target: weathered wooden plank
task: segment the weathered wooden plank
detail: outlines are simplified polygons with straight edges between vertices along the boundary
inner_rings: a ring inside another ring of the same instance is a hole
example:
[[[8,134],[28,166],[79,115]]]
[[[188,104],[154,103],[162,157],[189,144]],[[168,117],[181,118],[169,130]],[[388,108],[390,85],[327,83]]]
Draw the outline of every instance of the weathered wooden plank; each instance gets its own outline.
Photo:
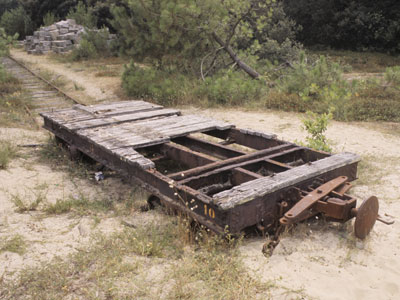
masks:
[[[79,134],[87,137],[95,142],[107,147],[119,148],[122,147],[135,147],[135,148],[154,145],[169,141],[170,136],[178,136],[205,130],[214,129],[218,126],[234,126],[229,124],[198,116],[187,115],[185,116],[174,116],[156,119],[125,123],[118,125],[106,126],[86,129],[78,130]]]
[[[180,111],[173,109],[158,109],[156,110],[144,111],[136,113],[133,113],[104,118],[97,118],[79,121],[77,122],[72,122],[64,123],[64,126],[70,130],[88,129],[102,126],[111,125],[111,124],[115,125],[127,122],[140,121],[138,120],[148,119],[156,117],[164,117],[176,115],[180,115]]]
[[[119,157],[120,159],[132,164],[136,164],[143,168],[144,169],[154,168],[155,166],[153,162],[142,155],[136,151],[132,148],[121,148],[117,149],[111,150],[111,153]]]
[[[143,110],[159,109],[163,108],[162,106],[142,101],[125,101],[123,102],[114,103],[99,105],[85,106],[81,106],[77,105],[76,108],[87,112],[91,114],[104,116],[104,117],[116,115],[129,113],[136,112]]]
[[[244,183],[240,185],[236,186],[231,189],[214,195],[213,198],[213,203],[220,207],[221,209],[226,210],[253,200],[253,199],[267,195],[281,189],[294,185],[298,183],[344,166],[356,163],[360,161],[360,157],[358,155],[351,153],[341,153],[307,164],[276,174],[272,177],[266,177]]]
[[[129,114],[136,113],[144,111],[162,109],[161,106],[142,101],[126,101],[122,102],[118,102],[114,103],[91,106],[74,105],[71,109],[44,114],[42,115],[52,119],[61,125],[70,124],[83,121],[99,118],[110,117],[122,114]]]

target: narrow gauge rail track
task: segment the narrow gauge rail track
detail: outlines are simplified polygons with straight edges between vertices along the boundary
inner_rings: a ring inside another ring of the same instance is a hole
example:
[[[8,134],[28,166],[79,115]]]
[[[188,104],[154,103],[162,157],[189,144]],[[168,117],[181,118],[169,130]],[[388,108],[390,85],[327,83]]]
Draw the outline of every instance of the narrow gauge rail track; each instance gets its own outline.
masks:
[[[37,73],[12,57],[8,56],[2,58],[2,64],[9,73],[20,81],[23,88],[27,93],[25,97],[29,98],[33,109],[37,113],[70,107],[75,104],[79,104],[83,105],[82,103],[68,95],[60,89]]]

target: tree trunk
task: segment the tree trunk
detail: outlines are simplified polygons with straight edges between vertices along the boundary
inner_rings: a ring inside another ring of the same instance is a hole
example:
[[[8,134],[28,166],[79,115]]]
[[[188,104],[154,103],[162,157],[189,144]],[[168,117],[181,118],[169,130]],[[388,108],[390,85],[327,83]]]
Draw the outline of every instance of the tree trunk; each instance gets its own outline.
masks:
[[[212,35],[215,40],[230,56],[235,63],[243,70],[249,75],[253,78],[256,79],[260,76],[260,74],[252,68],[242,61],[239,58],[233,50],[229,45],[225,45],[224,43],[218,35],[214,32],[213,31]]]

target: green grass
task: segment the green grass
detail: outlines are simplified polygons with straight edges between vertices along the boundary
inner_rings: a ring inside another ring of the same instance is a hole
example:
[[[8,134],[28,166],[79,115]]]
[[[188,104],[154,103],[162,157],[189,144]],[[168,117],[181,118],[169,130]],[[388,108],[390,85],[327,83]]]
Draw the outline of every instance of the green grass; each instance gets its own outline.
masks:
[[[81,194],[78,198],[71,197],[65,200],[58,200],[53,204],[47,204],[44,210],[47,214],[54,215],[62,214],[71,212],[71,211],[79,215],[85,215],[100,212],[106,212],[113,209],[113,202],[105,196],[102,196],[100,199],[92,200],[88,198]]]
[[[26,251],[26,243],[23,237],[22,236],[18,234],[8,238],[4,238],[0,239],[0,253],[5,252],[11,252],[16,253],[20,255],[23,255]]]

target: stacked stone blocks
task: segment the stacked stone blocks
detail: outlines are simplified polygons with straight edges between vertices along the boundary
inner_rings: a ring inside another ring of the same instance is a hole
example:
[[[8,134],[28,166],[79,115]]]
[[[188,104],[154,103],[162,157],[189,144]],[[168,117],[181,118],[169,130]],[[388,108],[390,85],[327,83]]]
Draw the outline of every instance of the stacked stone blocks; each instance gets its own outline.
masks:
[[[76,24],[75,20],[71,19],[67,19],[46,27],[42,27],[37,31],[34,32],[33,36],[27,36],[24,42],[25,50],[30,54],[45,54],[51,51],[58,53],[62,53],[67,52],[73,49],[76,44],[79,44],[82,34],[85,33],[85,29],[83,26]]]

